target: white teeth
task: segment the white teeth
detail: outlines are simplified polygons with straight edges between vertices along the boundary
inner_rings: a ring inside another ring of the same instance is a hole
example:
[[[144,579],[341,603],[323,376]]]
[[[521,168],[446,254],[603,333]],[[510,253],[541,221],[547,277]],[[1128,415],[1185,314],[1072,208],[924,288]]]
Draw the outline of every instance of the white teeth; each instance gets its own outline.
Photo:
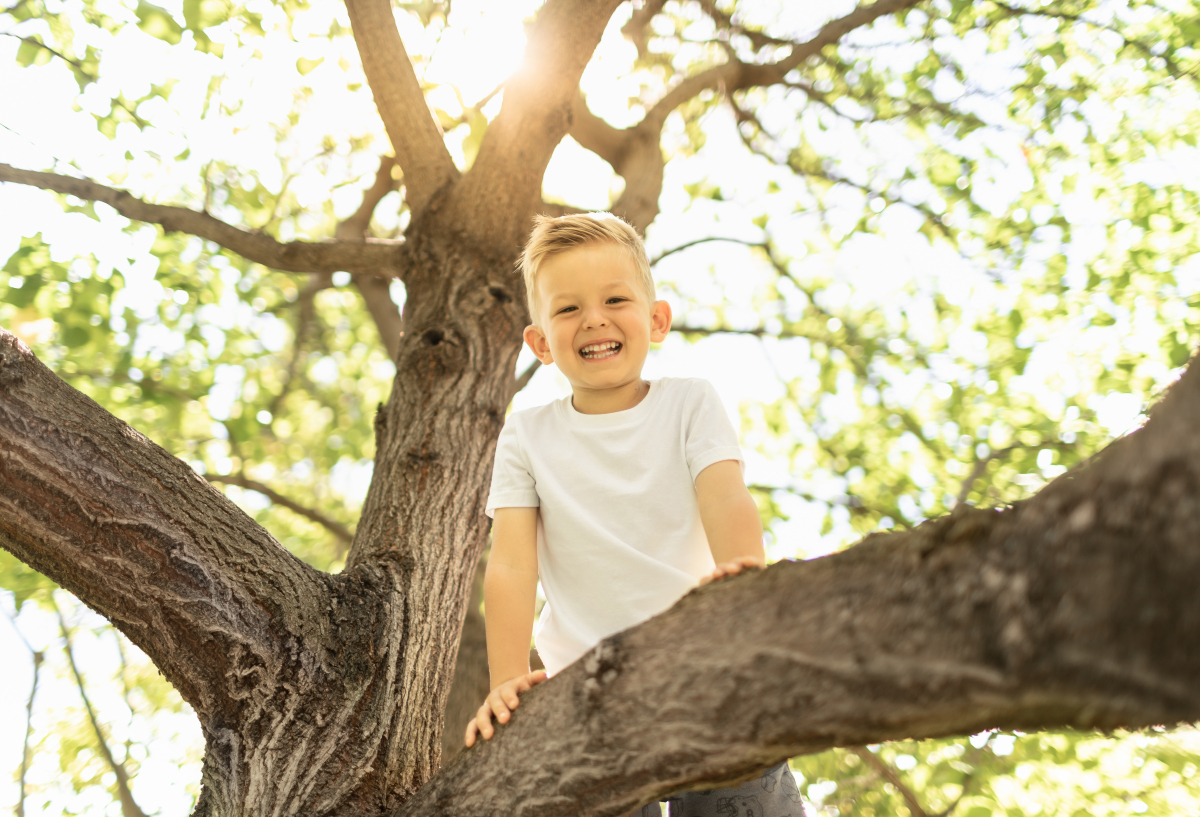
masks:
[[[610,352],[614,354],[621,344],[617,342],[603,342],[605,343],[592,344],[581,348],[580,354],[590,358],[610,356]]]

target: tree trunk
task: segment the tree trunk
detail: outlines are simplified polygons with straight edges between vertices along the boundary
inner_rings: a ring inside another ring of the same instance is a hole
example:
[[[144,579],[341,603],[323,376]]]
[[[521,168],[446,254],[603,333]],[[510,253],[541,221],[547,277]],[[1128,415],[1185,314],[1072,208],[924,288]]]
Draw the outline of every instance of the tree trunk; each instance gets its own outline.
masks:
[[[144,649],[196,710],[208,742],[199,814],[515,814],[613,815],[678,788],[730,782],[788,756],[835,746],[1005,728],[1114,728],[1176,723],[1200,718],[1200,656],[1185,647],[1200,638],[1200,366],[1193,364],[1146,425],[1026,502],[1004,511],[963,510],[907,533],[876,534],[846,553],[726,580],[695,591],[666,613],[610,639],[532,694],[496,739],[461,755],[436,778],[441,720],[466,593],[464,559],[476,560],[486,532],[479,506],[455,513],[458,490],[480,502],[517,344],[482,346],[473,337],[516,337],[511,301],[467,287],[444,286],[444,306],[416,303],[401,353],[410,356],[380,427],[379,467],[358,541],[346,573],[330,577],[302,565],[191,470],[54,376],[10,333],[0,337],[0,544],[79,595]],[[456,249],[442,257],[483,288],[488,268]],[[391,419],[402,402],[416,415],[395,434]],[[508,354],[484,368],[486,377],[462,361]],[[478,323],[507,321],[490,335],[471,336]],[[434,500],[403,505],[406,490]]]
[[[440,764],[442,720],[473,570],[488,536],[483,506],[496,439],[508,402],[525,310],[508,254],[488,256],[454,233],[433,235],[410,240],[406,267],[409,293],[393,395],[377,416],[376,472],[345,573],[332,577],[306,567],[182,463],[55,377],[14,337],[4,332],[0,349],[0,544],[83,599],[144,649],[196,710],[207,742],[198,815],[379,813],[396,807],[424,785]]]

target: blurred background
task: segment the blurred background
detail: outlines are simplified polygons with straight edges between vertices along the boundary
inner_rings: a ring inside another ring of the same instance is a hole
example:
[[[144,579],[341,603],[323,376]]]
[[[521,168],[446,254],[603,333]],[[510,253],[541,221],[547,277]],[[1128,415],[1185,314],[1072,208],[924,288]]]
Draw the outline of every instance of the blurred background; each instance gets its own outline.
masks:
[[[772,559],[813,558],[847,547],[870,531],[909,527],[965,503],[993,507],[1021,499],[1136,426],[1200,344],[1198,85],[1200,9],[1194,2],[933,0],[855,30],[771,88],[701,92],[668,117],[661,141],[666,167],[659,215],[645,234],[661,296],[673,306],[677,329],[651,354],[645,376],[705,376],[717,386],[742,440]],[[349,274],[291,275],[256,265],[207,241],[123,218],[107,206],[8,183],[0,186],[0,324],[19,335],[58,375],[204,474],[299,557],[322,570],[339,570],[372,474],[374,408],[388,398],[394,368]],[[358,207],[390,147],[363,76],[344,5],[336,0],[20,0],[0,12],[0,158],[15,166],[91,177],[153,202],[179,204],[284,240],[325,238]],[[140,652],[67,593],[0,551],[0,650],[6,656],[0,714],[0,806],[28,815],[186,815],[198,795],[202,740],[194,716]],[[813,812],[828,815],[1170,815],[1200,812],[1200,734],[1182,729],[1108,735],[1085,733],[998,734],[840,750],[792,761]],[[670,0],[644,25],[624,27],[645,5],[620,7],[581,83],[590,109],[616,127],[634,125],[668,87],[731,56],[762,63],[855,7],[847,2]],[[399,28],[455,160],[466,169],[503,100],[501,80],[518,65],[536,1],[396,3]],[[545,200],[588,209],[609,208],[625,184],[608,164],[567,137],[545,173]],[[401,238],[408,219],[398,169],[393,190],[375,208],[370,234]],[[518,409],[570,393],[558,370],[541,368],[513,401]],[[392,300],[404,305],[403,283],[390,282]]]

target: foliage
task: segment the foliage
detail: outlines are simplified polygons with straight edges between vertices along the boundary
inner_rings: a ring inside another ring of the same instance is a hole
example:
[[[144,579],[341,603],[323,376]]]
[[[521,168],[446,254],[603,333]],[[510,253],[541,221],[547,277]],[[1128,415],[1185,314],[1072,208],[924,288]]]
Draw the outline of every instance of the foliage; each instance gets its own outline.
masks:
[[[663,294],[673,301],[681,330],[658,355],[759,355],[777,375],[772,398],[742,404],[743,440],[753,452],[750,472],[776,558],[823,554],[880,527],[913,525],[964,502],[992,506],[1017,501],[1124,432],[1200,343],[1197,201],[1195,6],[1059,1],[1021,9],[990,0],[937,0],[851,33],[772,87],[699,94],[667,121],[665,211],[647,233]],[[58,196],[64,214],[22,237],[0,271],[0,318],[67,381],[214,480],[291,551],[321,569],[338,570],[346,549],[333,527],[352,527],[372,472],[374,407],[386,399],[393,368],[348,274],[302,276],[265,269],[211,243],[123,219],[107,207]],[[355,209],[386,147],[341,6],[333,2],[124,4],[113,0],[23,0],[0,17],[21,72],[58,91],[81,144],[44,161],[284,239],[327,239]],[[932,814],[958,802],[956,815],[1195,812],[1195,735],[1184,732],[1110,736],[1064,733],[891,744],[871,749]],[[774,58],[814,20],[781,6],[670,1],[634,48],[616,45],[584,80],[590,106],[615,124],[634,120],[674,83],[733,55],[750,63]],[[446,77],[438,52],[462,40],[463,4],[411,3],[401,15],[402,32],[455,158],[468,166],[501,99],[487,94],[498,75]],[[85,718],[76,706],[38,709],[34,776],[48,803],[114,809],[112,789]],[[102,717],[131,774],[179,728],[168,716],[183,706],[147,665],[131,658],[131,670],[87,673],[90,686],[126,682],[136,694],[103,696]],[[859,753],[840,750],[793,762],[822,813],[905,814],[904,795]],[[49,582],[0,552],[0,578],[27,627],[55,597]],[[371,233],[395,237],[408,223],[402,197],[392,193],[376,211]],[[584,164],[568,143],[550,168],[547,187]],[[194,764],[196,750],[181,737],[178,755]],[[620,186],[605,169],[600,197]],[[53,761],[70,787],[41,771]],[[305,517],[276,500],[283,497],[313,512]],[[533,387],[553,390],[549,371]],[[14,130],[40,133],[32,119]]]

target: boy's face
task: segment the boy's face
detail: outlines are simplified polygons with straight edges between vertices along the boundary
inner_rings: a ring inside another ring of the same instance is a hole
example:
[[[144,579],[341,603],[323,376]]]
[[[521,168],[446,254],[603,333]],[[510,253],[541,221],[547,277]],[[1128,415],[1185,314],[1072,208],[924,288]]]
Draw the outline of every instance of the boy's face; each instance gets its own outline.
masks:
[[[622,246],[606,243],[590,243],[550,257],[543,262],[536,276],[538,325],[526,327],[524,339],[543,364],[556,363],[576,391],[596,391],[617,388],[639,381],[650,343],[663,341],[672,322],[669,305],[664,301],[650,302],[634,261]]]

